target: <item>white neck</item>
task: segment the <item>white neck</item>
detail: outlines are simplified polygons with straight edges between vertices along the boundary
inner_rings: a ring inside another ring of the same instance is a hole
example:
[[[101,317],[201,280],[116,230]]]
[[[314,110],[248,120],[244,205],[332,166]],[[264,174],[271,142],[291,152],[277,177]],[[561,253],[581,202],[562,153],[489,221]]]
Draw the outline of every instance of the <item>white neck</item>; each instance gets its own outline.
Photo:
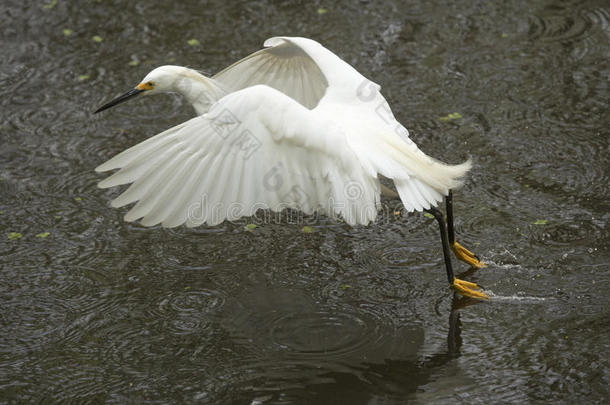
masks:
[[[221,83],[213,79],[207,77],[191,69],[186,68],[182,68],[183,70],[177,75],[175,80],[171,84],[171,91],[178,93],[185,97],[188,102],[192,105],[198,115],[206,113],[209,109],[211,105],[227,94]]]

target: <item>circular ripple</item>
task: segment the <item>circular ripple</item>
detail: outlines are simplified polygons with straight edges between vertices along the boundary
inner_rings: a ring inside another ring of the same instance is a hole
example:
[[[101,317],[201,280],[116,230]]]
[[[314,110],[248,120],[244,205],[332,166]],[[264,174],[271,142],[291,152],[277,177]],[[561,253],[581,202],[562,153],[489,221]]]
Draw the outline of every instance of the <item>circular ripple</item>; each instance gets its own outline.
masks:
[[[173,294],[163,299],[157,306],[155,313],[168,330],[172,333],[180,335],[199,333],[203,330],[209,328],[214,314],[225,304],[225,297],[223,293],[218,291],[204,289],[196,291],[186,291]]]
[[[216,246],[214,242],[218,242],[221,240],[211,241],[205,240],[199,241],[192,237],[173,234],[171,238],[175,239],[175,243],[165,243],[160,246],[160,253],[158,257],[160,265],[167,269],[179,271],[196,271],[209,270],[216,259],[221,257],[224,253],[221,247]],[[183,248],[188,245],[188,248]]]
[[[212,311],[224,304],[225,299],[218,291],[206,290],[201,290],[197,291],[187,292],[176,294],[169,299],[169,307],[179,313],[192,313],[196,312],[199,313]]]
[[[274,320],[271,327],[270,334],[272,342],[281,348],[297,355],[314,356],[339,356],[343,353],[348,353],[358,349],[358,347],[365,346],[373,336],[370,327],[365,320],[348,313],[333,313],[325,311],[306,313],[292,313],[286,314]]]
[[[551,14],[534,16],[530,17],[528,37],[532,40],[539,41],[545,43],[552,43],[557,42],[571,45],[570,59],[575,60],[582,60],[587,54],[601,46],[607,30],[609,17],[608,11],[601,9],[585,9],[576,12],[570,9],[566,9],[564,14],[560,12]]]
[[[408,247],[404,246],[402,247],[390,247],[386,248],[381,252],[380,257],[382,263],[393,268],[400,267],[407,267],[417,265],[419,261],[417,258],[420,254],[424,253],[426,249],[420,246]]]
[[[590,34],[591,22],[579,15],[575,16],[571,15],[548,15],[546,16],[534,16],[530,17],[530,29],[528,34],[530,39],[535,40],[541,40],[553,42],[558,42],[567,41],[569,42],[581,40]]]
[[[3,286],[6,290],[0,288],[0,293],[3,297],[5,308],[3,319],[10,325],[0,342],[0,351],[5,349],[4,345],[13,346],[12,352],[16,352],[15,346],[23,349],[34,350],[56,340],[71,341],[79,340],[84,334],[94,326],[91,315],[107,312],[116,306],[116,301],[101,294],[100,281],[105,276],[100,272],[88,268],[52,266],[43,268],[31,265],[29,266],[20,266],[20,271],[5,277]]]

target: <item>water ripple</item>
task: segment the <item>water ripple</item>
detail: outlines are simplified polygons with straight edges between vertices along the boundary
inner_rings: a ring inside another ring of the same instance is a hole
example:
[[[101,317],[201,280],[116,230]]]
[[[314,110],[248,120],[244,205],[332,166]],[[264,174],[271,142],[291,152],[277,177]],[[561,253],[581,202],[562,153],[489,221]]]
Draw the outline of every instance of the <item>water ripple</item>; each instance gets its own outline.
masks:
[[[335,313],[321,310],[309,313],[291,313],[285,314],[271,321],[270,330],[271,342],[280,348],[289,352],[292,356],[312,359],[321,357],[326,358],[335,358],[349,353],[369,344],[368,339],[374,339],[374,333],[369,329],[370,325],[362,319],[346,313]]]
[[[530,40],[552,43],[557,42],[573,45],[574,47],[570,54],[572,60],[579,60],[584,58],[588,54],[600,47],[599,38],[595,35],[599,32],[602,37],[608,38],[608,25],[609,15],[608,10],[601,8],[596,8],[592,9],[584,9],[580,10],[576,13],[571,12],[563,14],[556,11],[550,14],[531,16],[528,36]]]
[[[213,315],[220,311],[225,301],[225,296],[221,291],[215,290],[200,289],[195,291],[184,291],[170,294],[161,300],[151,315],[159,319],[166,329],[170,332],[179,335],[185,335],[199,333],[208,328],[213,320]]]

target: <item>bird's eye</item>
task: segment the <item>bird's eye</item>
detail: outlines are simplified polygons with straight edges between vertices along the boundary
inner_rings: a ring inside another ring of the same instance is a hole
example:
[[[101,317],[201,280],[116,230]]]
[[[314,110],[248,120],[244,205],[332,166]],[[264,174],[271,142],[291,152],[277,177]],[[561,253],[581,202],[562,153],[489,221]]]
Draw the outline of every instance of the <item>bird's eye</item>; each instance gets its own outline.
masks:
[[[142,91],[147,90],[152,90],[154,87],[154,82],[150,81],[146,82],[144,82],[140,83],[137,87],[137,89]]]
[[[137,89],[141,91],[148,90],[152,90],[154,87],[154,82],[150,81],[146,82],[140,82],[142,83],[138,84]]]

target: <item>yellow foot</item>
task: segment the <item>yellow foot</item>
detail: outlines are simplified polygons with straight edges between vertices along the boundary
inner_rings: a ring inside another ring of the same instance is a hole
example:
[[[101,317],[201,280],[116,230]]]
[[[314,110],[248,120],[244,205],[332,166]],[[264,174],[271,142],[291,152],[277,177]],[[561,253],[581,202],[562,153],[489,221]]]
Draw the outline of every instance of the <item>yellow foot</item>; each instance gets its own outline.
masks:
[[[454,242],[451,247],[455,254],[458,259],[467,263],[473,267],[478,268],[487,267],[485,263],[481,262],[474,254],[462,246],[458,242]]]
[[[480,289],[477,284],[454,278],[452,286],[455,290],[464,296],[472,298],[481,299],[489,299],[489,296],[479,291],[475,291]]]

